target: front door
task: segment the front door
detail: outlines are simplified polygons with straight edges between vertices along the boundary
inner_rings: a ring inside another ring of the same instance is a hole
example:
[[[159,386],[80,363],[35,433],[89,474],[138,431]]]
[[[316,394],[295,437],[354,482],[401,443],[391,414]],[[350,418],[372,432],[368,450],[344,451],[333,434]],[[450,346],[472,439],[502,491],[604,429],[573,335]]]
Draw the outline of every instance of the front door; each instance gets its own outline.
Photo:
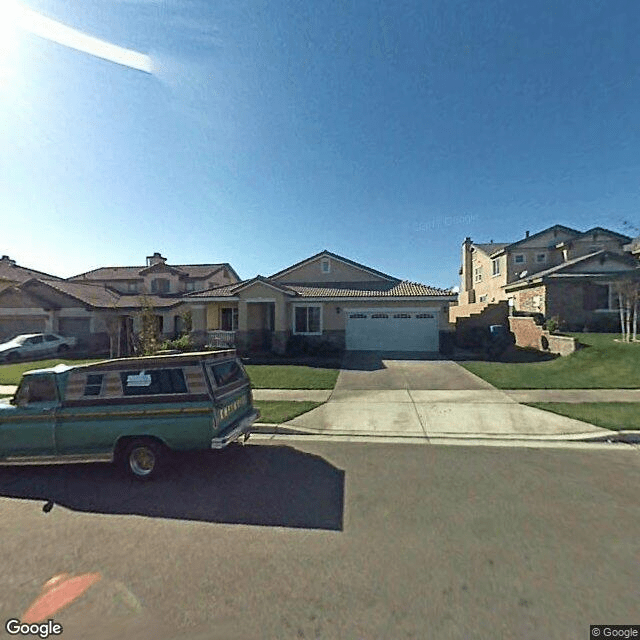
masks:
[[[56,452],[54,435],[55,423],[55,410],[58,405],[57,391],[54,374],[28,376],[24,378],[15,397],[15,405],[4,408],[0,413],[0,458],[7,460],[14,460],[54,456]]]

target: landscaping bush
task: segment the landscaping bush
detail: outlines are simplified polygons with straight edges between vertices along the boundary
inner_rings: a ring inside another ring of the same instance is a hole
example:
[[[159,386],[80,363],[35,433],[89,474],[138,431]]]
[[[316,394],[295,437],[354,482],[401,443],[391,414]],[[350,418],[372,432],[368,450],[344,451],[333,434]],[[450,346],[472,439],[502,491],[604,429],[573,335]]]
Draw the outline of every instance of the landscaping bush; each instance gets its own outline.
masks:
[[[186,334],[176,339],[164,341],[160,346],[160,350],[171,350],[188,351],[193,348],[193,344],[191,338],[188,334]]]

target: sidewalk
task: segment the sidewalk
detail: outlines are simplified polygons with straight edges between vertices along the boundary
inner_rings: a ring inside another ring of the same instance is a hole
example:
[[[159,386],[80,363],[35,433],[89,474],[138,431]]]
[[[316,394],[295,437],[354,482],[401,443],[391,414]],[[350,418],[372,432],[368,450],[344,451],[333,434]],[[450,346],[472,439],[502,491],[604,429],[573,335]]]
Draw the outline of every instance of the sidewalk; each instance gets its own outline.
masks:
[[[556,389],[539,389],[537,390],[497,390],[506,397],[502,401],[519,403],[550,402],[582,403],[595,402],[640,402],[640,389],[580,389],[576,390]],[[267,389],[253,389],[254,400],[261,401],[286,400],[293,401],[302,401],[307,400],[319,402],[331,401],[345,401],[353,398],[355,394],[373,394],[373,391],[301,390]],[[399,401],[406,396],[406,401],[410,402],[418,397],[421,401],[442,402],[450,402],[456,399],[470,401],[495,403],[497,398],[495,391],[436,390],[430,391],[397,391],[380,391],[376,394],[383,394],[391,400]]]
[[[458,440],[547,441],[609,441],[640,442],[640,432],[609,430],[584,422],[521,404],[525,402],[640,402],[640,390],[545,390],[505,391],[496,389],[488,390],[410,390],[406,389],[384,390],[330,390],[321,391],[257,389],[253,391],[255,401],[287,400],[291,401],[312,400],[326,403],[283,424],[256,423],[256,431],[260,433],[302,435],[404,438],[435,442],[452,439]]]

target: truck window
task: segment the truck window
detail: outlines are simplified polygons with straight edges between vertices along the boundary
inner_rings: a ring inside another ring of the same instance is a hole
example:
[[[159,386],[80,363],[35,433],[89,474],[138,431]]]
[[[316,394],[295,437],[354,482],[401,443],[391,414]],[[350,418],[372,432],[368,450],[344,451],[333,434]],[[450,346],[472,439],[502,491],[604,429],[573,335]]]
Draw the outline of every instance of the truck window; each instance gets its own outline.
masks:
[[[182,368],[175,368],[171,369],[156,369],[148,371],[126,371],[120,373],[124,395],[126,396],[139,395],[153,395],[166,394],[187,393],[187,389],[184,374]]]
[[[216,382],[217,386],[221,387],[245,378],[245,372],[239,363],[235,360],[212,365],[210,368]]]
[[[99,396],[102,388],[102,383],[104,376],[103,374],[89,374],[87,377],[87,381],[84,392],[84,396]]]
[[[53,376],[35,376],[30,378],[23,380],[16,395],[16,405],[23,406],[29,404],[45,402],[53,402],[57,401],[56,385]]]

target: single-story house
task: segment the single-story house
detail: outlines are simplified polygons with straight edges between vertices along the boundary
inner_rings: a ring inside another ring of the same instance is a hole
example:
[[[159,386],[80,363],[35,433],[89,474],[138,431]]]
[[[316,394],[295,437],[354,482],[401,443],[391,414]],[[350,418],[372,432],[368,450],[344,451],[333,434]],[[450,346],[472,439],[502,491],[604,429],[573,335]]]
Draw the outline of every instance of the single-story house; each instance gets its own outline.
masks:
[[[288,346],[303,348],[307,345],[342,350],[439,351],[440,332],[449,329],[448,315],[450,306],[457,299],[453,291],[399,279],[329,251],[325,250],[266,277],[262,276],[189,294],[184,297],[192,310],[193,327],[196,332],[232,331],[235,344],[241,352],[258,351],[285,352]]]

